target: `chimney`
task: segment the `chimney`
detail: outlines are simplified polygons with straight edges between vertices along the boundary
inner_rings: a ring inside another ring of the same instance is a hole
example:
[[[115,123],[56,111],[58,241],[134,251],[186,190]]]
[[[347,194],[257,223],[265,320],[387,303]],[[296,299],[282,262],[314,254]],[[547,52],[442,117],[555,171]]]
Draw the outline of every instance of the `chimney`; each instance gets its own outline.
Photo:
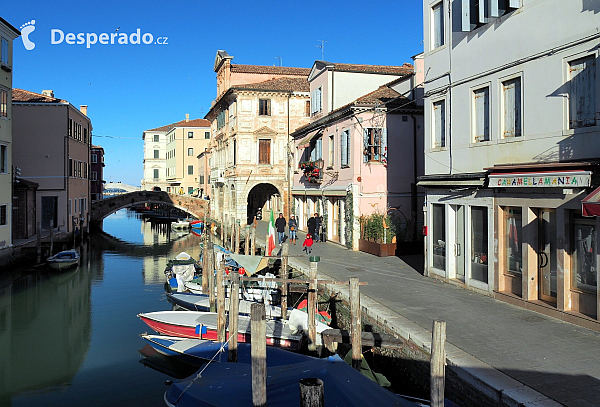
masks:
[[[54,99],[54,94],[53,90],[42,90],[42,95],[50,97],[53,97]]]
[[[185,122],[189,122],[189,115],[187,112],[185,116],[186,117],[185,120]]]
[[[80,110],[83,115],[87,116],[87,110],[88,106],[86,105],[80,105]]]

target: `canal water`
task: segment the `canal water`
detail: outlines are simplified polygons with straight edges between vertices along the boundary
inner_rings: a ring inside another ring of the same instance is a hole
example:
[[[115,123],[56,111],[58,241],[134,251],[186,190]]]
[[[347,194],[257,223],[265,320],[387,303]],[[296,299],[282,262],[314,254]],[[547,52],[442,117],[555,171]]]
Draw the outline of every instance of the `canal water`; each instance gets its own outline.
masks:
[[[165,277],[163,272],[169,259],[184,251],[197,258],[200,252],[198,236],[191,234],[180,235],[169,232],[165,225],[156,226],[144,221],[134,211],[122,210],[105,219],[103,229],[109,236],[101,234],[92,235],[88,243],[80,247],[82,262],[76,270],[59,273],[29,269],[17,270],[12,277],[0,280],[0,406],[149,406],[164,406],[163,396],[169,376],[142,365],[138,351],[146,345],[139,335],[151,330],[137,317],[137,313],[171,309],[163,288]]]

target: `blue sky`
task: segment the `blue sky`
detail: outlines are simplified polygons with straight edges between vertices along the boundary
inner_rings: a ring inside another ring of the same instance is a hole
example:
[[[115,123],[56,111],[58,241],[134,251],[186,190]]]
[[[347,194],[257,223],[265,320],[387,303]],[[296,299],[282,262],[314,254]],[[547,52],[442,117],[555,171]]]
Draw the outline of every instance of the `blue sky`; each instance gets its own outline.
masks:
[[[68,100],[75,106],[86,104],[93,124],[94,143],[105,147],[105,179],[110,182],[121,182],[138,186],[142,177],[143,144],[141,139],[142,131],[184,119],[187,112],[191,118],[204,117],[216,95],[215,74],[212,70],[216,51],[224,48],[238,64],[277,65],[281,56],[284,66],[309,67],[322,56],[318,40],[325,40],[325,60],[346,63],[397,65],[411,61],[410,57],[422,51],[422,2],[418,0],[362,1],[351,0],[306,1],[298,2],[265,0],[261,2],[247,1],[135,1],[71,2],[48,0],[9,1],[1,9],[2,17],[17,28],[35,19],[35,29],[28,37],[36,46],[28,52],[20,38],[15,41],[12,86],[36,92],[52,88],[56,97]],[[142,34],[151,33],[154,39],[168,37],[167,44],[113,45],[94,44],[87,48],[85,44],[51,44],[51,29],[59,29],[65,34],[135,33],[138,27]]]

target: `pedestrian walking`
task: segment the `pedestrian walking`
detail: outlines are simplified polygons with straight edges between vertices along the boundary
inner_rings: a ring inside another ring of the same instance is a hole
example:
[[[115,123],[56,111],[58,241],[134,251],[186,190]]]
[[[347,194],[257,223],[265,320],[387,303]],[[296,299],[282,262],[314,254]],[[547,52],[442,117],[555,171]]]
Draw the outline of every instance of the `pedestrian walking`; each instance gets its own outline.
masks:
[[[296,245],[297,235],[297,222],[295,218],[295,215],[291,215],[291,216],[288,223],[289,229],[289,235],[291,242],[295,245]]]
[[[322,218],[321,217],[320,218],[318,213],[316,213],[314,214],[315,222],[315,231],[314,235],[315,237],[315,241],[318,242],[320,241],[320,234],[322,222]]]
[[[285,228],[287,223],[281,212],[279,216],[275,222],[275,225],[278,235],[279,244],[281,245],[284,240],[285,236]]]
[[[308,220],[307,223],[308,233],[312,236],[314,236],[316,228],[316,221],[315,217],[311,216]]]
[[[303,243],[303,250],[309,255],[311,254],[313,242],[312,235],[309,233],[308,233]]]

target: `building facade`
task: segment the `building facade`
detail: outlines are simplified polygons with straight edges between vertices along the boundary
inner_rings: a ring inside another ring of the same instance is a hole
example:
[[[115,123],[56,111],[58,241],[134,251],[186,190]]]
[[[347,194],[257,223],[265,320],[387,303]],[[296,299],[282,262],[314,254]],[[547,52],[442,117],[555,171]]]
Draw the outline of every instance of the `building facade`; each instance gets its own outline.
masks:
[[[422,69],[417,77],[411,63],[397,67],[331,63],[318,60],[313,66],[309,79],[311,94],[310,108],[311,122],[291,133],[295,143],[293,188],[294,212],[297,216],[300,229],[306,230],[308,219],[316,213],[323,217],[326,238],[358,251],[360,232],[359,218],[374,213],[397,215],[404,221],[402,228],[411,228],[411,236],[418,221],[417,208],[422,206],[422,196],[417,198],[416,177],[423,174],[422,148],[423,108],[414,101],[417,84],[421,82]]]
[[[13,141],[12,130],[12,115],[13,111],[11,103],[12,95],[13,42],[21,34],[17,29],[0,17],[0,131],[0,250],[12,246],[12,237],[13,193],[12,188],[13,182],[12,139]]]
[[[288,216],[291,196],[291,180],[292,146],[290,133],[309,121],[309,88],[307,80],[310,69],[272,66],[238,65],[230,63],[233,57],[223,51],[217,51],[214,67],[217,77],[217,97],[206,117],[211,123],[211,128],[214,135],[210,148],[211,213],[216,217],[228,216],[251,223],[258,210],[272,209]]]
[[[53,91],[45,91],[41,94],[19,89],[13,89],[12,105],[13,109],[13,154],[14,166],[20,168],[22,177],[38,184],[36,204],[37,210],[37,221],[41,223],[42,229],[55,228],[64,231],[80,230],[88,226],[90,205],[90,189],[89,170],[92,124],[87,115],[87,106],[81,106],[79,110],[65,100],[55,98]]]
[[[141,190],[151,190],[158,188],[163,191],[167,190],[166,174],[166,133],[171,129],[171,125],[168,125],[144,131],[142,137],[144,141],[143,176],[141,183]]]
[[[90,192],[91,200],[94,201],[103,199],[103,194],[105,181],[103,178],[103,171],[105,166],[104,159],[104,150],[101,146],[97,146],[91,145],[90,166]]]
[[[418,184],[427,189],[425,212],[427,227],[425,272],[429,275],[573,322],[597,325],[600,305],[598,294],[598,219],[582,217],[582,201],[599,182],[600,136],[600,89],[598,56],[600,40],[596,10],[557,0],[541,2],[522,0],[479,2],[471,1],[423,0],[425,51],[425,175]],[[540,26],[552,27],[544,37],[536,35]]]
[[[210,152],[207,147],[205,151],[201,152],[198,156],[198,186],[199,190],[198,192],[198,196],[205,199],[210,199],[211,194],[210,171],[210,167],[209,163],[210,157]]]
[[[204,119],[198,119],[190,120],[187,114],[184,121],[173,124],[166,134],[166,172],[167,192],[183,195],[183,194],[197,196],[199,180],[197,156],[199,152],[203,152],[208,146],[211,139],[210,126],[210,122]]]

